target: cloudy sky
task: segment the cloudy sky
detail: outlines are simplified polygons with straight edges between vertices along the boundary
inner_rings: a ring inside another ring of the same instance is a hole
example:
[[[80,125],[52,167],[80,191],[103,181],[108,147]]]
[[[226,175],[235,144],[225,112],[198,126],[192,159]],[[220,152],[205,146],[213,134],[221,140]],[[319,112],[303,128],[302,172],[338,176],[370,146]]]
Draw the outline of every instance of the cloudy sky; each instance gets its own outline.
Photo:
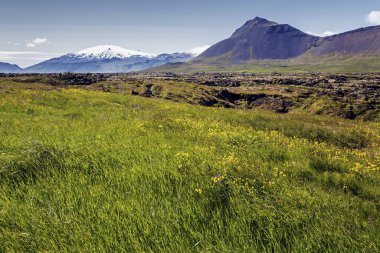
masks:
[[[282,23],[288,23],[306,32],[321,35],[328,35],[371,25],[380,25],[380,0],[374,0],[261,0],[194,0],[190,1],[170,0],[106,0],[0,0],[0,61],[19,64],[23,67],[57,56],[71,52],[75,52],[88,47],[109,43],[131,49],[154,53],[185,51],[205,45],[211,45],[229,36],[246,21],[258,16]]]

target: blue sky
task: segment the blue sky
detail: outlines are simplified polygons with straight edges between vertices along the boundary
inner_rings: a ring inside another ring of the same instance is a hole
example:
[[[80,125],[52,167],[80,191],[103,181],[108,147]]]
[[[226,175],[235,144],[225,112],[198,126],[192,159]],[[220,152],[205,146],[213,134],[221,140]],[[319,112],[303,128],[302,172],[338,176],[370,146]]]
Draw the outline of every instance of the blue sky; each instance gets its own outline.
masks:
[[[229,36],[246,21],[258,16],[282,23],[288,23],[302,30],[316,34],[322,34],[327,31],[336,33],[376,24],[380,24],[380,11],[380,4],[380,0],[320,0],[316,1],[298,0],[201,0],[184,1],[174,0],[140,0],[136,1],[118,0],[0,0],[0,61],[15,63],[25,67],[52,57],[97,45],[109,43],[131,49],[140,50],[151,53],[186,51],[195,47],[206,45],[211,45]]]

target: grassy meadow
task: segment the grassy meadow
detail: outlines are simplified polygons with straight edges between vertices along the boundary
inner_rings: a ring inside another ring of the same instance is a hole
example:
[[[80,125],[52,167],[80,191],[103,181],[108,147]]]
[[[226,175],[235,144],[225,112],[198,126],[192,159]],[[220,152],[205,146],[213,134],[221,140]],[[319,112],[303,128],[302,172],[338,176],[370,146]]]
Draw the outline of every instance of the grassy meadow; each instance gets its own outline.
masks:
[[[380,65],[380,60],[378,56],[357,55],[353,56],[341,56],[331,55],[323,57],[318,57],[306,55],[292,60],[263,60],[257,61],[253,60],[246,63],[235,63],[217,58],[213,58],[191,63],[179,63],[169,64],[151,69],[151,71],[160,72],[166,72],[170,71],[175,72],[241,72],[264,73],[271,73],[275,72],[284,73],[306,73],[311,72],[334,73],[351,73],[355,72],[366,73],[374,73],[379,71]]]
[[[355,121],[325,116],[309,115],[299,112],[279,114],[266,111],[210,108],[158,99],[78,89],[60,88],[39,84],[17,84],[3,80],[0,84],[0,252],[372,252],[380,252],[380,123]]]

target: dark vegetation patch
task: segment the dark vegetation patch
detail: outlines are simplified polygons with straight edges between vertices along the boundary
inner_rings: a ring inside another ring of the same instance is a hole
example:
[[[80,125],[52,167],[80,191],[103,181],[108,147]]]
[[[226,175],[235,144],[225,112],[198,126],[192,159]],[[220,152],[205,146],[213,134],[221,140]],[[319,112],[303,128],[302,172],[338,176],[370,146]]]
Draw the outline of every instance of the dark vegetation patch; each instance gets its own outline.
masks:
[[[25,147],[20,153],[15,155],[13,159],[8,161],[3,164],[2,169],[0,173],[0,177],[4,180],[8,180],[15,183],[24,182],[30,182],[36,180],[40,176],[52,169],[56,170],[60,170],[65,166],[63,162],[65,155],[63,151],[51,146],[45,146],[37,142],[34,142]]]
[[[92,84],[106,80],[107,76],[106,74],[99,74],[85,73],[81,74],[77,73],[56,73],[52,74],[24,74],[20,75],[12,74],[3,74],[3,77],[12,77],[11,81],[22,83],[40,83],[54,85],[88,85]]]

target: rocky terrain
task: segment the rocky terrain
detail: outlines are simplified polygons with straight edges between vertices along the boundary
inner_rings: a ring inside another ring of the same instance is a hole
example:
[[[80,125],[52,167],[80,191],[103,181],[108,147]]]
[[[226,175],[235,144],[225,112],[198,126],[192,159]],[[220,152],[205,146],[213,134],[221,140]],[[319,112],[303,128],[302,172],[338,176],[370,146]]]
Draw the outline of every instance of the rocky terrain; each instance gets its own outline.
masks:
[[[380,115],[380,74],[355,74],[345,75],[323,74],[274,74],[266,75],[226,73],[217,73],[213,74],[201,73],[188,74],[158,73],[154,74],[136,74],[117,76],[130,89],[132,94],[150,97],[159,97],[167,99],[182,101],[208,106],[221,106],[229,108],[243,108],[247,109],[258,108],[284,113],[300,110],[306,111],[313,114],[334,115],[350,119],[378,120]]]
[[[206,106],[247,109],[253,109],[257,108],[282,113],[290,113],[302,111],[312,114],[331,115],[349,119],[358,119],[368,121],[380,121],[380,74],[322,74],[318,73],[302,74],[283,74],[279,73],[265,74],[237,73],[190,73],[186,74],[166,73],[141,73],[119,74],[67,74],[32,74],[28,75],[2,74],[0,80],[11,80],[20,84],[37,83],[61,88],[68,86],[92,90],[129,94],[151,98],[158,98]]]

